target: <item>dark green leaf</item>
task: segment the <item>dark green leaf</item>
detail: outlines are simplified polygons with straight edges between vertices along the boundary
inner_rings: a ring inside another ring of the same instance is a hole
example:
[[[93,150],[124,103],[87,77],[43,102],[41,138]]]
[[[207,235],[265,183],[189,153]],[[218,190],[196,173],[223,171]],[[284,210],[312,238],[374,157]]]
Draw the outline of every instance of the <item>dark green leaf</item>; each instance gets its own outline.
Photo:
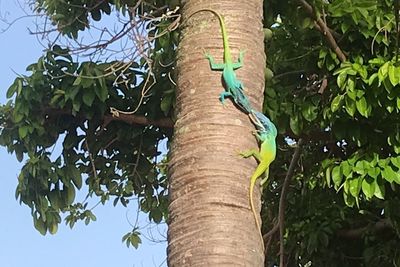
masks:
[[[86,105],[90,107],[92,104],[94,100],[96,95],[94,91],[90,88],[86,89],[84,91],[83,97],[83,101],[85,104]]]

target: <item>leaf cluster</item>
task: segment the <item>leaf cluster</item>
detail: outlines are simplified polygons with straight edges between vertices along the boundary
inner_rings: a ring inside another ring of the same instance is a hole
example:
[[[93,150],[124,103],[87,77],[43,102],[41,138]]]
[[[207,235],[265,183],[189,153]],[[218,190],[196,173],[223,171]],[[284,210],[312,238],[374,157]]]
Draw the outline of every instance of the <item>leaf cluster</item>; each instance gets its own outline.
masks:
[[[25,159],[25,163],[18,178],[16,197],[31,208],[35,226],[43,235],[47,232],[55,233],[61,220],[60,213],[69,212],[65,222],[72,227],[77,220],[85,220],[85,224],[95,219],[86,199],[81,203],[75,200],[76,191],[86,185],[88,189],[88,197],[98,197],[103,204],[113,196],[115,206],[118,202],[125,206],[138,197],[141,210],[149,213],[149,219],[158,222],[166,218],[167,196],[167,185],[164,167],[158,165],[156,158],[161,153],[158,149],[158,144],[171,136],[171,130],[164,128],[120,120],[109,113],[110,108],[127,111],[137,108],[135,115],[151,120],[164,119],[170,107],[162,103],[165,87],[154,86],[152,95],[142,95],[147,75],[145,61],[141,65],[134,62],[109,62],[105,63],[87,62],[75,62],[67,49],[55,45],[35,63],[28,66],[29,76],[18,77],[7,91],[7,96],[13,99],[0,108],[0,144],[4,146],[21,161]],[[163,79],[161,72],[156,77]]]
[[[267,65],[276,75],[266,83],[264,110],[278,126],[280,135],[278,139],[280,150],[270,176],[275,178],[263,194],[268,204],[264,211],[265,221],[273,221],[277,217],[279,192],[294,150],[286,144],[301,137],[306,140],[295,178],[287,198],[285,243],[288,261],[303,266],[357,266],[375,266],[379,259],[380,265],[389,266],[399,262],[400,258],[391,247],[399,242],[398,227],[399,218],[393,211],[399,196],[399,133],[400,94],[399,64],[397,59],[396,30],[392,1],[359,0],[347,0],[321,1],[307,1],[313,8],[313,14],[308,13],[299,0],[286,3],[272,1],[266,5],[266,27],[273,31],[272,41],[266,43]],[[329,28],[339,47],[345,54],[346,60],[342,62],[324,34],[320,32],[314,21],[314,16],[320,17]],[[277,245],[272,245],[271,249],[278,253]],[[274,21],[279,14],[282,22]]]

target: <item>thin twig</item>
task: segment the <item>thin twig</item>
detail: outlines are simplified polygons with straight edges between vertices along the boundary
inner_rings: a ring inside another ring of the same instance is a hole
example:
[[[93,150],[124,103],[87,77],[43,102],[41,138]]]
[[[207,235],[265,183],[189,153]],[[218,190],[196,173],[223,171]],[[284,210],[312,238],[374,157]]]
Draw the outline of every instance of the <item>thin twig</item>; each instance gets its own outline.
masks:
[[[283,238],[284,234],[284,219],[285,208],[286,202],[285,202],[290,182],[291,179],[294,173],[295,167],[299,159],[301,147],[303,143],[303,139],[300,138],[298,141],[297,146],[294,153],[286,176],[283,183],[280,199],[279,204],[278,220],[279,224],[280,236],[280,253],[279,251],[280,257],[280,267],[284,267],[284,242]]]
[[[309,15],[309,16],[313,18],[319,27],[316,28],[325,36],[325,37],[328,43],[332,49],[336,54],[341,62],[343,62],[347,60],[345,55],[341,49],[338,45],[329,28],[320,17],[317,17],[312,6],[305,0],[298,0],[298,1],[305,9]]]
[[[279,204],[278,219],[271,230],[263,236],[264,244],[266,244],[265,252],[267,252],[272,238],[275,233],[280,229],[280,267],[284,267],[284,244],[283,240],[284,220],[285,202],[288,188],[290,183],[290,179],[291,179],[294,173],[295,166],[299,160],[301,147],[303,143],[303,139],[301,138],[297,141],[297,146],[295,150],[287,172],[282,186]]]
[[[86,137],[85,139],[85,143],[86,149],[88,153],[91,164],[93,175],[96,181],[97,179],[98,181],[97,173],[94,160],[90,151],[88,143]]]

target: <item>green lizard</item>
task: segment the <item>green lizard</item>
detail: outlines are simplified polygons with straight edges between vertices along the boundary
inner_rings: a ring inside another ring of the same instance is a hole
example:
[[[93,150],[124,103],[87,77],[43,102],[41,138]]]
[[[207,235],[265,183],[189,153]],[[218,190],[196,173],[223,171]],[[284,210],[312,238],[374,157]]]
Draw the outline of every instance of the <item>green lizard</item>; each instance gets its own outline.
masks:
[[[238,61],[233,63],[231,53],[229,46],[227,33],[223,17],[217,12],[211,9],[201,9],[196,11],[189,16],[190,17],[197,13],[205,11],[213,13],[217,17],[219,21],[222,34],[224,52],[224,56],[223,63],[215,63],[214,59],[211,55],[206,52],[205,56],[209,61],[211,70],[222,70],[222,75],[225,86],[225,91],[221,93],[219,99],[224,106],[225,98],[231,97],[236,105],[244,112],[248,115],[252,109],[250,103],[248,99],[245,95],[242,83],[236,78],[235,70],[240,68],[243,64],[244,51],[240,51]]]
[[[261,228],[260,224],[257,219],[257,214],[255,210],[253,198],[253,193],[256,181],[259,177],[265,173],[266,179],[268,179],[269,169],[269,165],[274,161],[276,154],[276,143],[275,139],[277,135],[277,130],[275,126],[265,115],[258,111],[252,110],[249,116],[252,121],[255,125],[257,129],[255,133],[257,139],[261,144],[260,151],[254,149],[240,153],[241,156],[246,157],[254,156],[258,160],[259,164],[250,179],[249,197],[250,205],[254,218],[262,240]]]

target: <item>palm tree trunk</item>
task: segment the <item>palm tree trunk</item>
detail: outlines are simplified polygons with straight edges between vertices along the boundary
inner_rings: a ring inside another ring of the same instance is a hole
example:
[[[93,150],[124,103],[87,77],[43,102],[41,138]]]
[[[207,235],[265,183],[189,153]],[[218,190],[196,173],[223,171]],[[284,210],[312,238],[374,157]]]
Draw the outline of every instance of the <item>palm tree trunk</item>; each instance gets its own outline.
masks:
[[[169,168],[170,182],[169,228],[168,233],[168,265],[172,267],[193,266],[263,266],[264,258],[262,244],[249,205],[248,193],[250,176],[256,167],[255,159],[243,159],[236,152],[256,147],[257,143],[251,132],[254,128],[247,116],[237,108],[227,99],[225,108],[218,100],[219,94],[224,90],[221,81],[221,72],[211,71],[208,62],[204,57],[203,49],[213,55],[218,62],[222,62],[223,53],[221,32],[217,18],[207,11],[199,13],[189,19],[190,14],[202,8],[211,8],[222,14],[225,19],[233,59],[236,60],[240,49],[245,50],[244,66],[236,72],[245,87],[245,91],[255,108],[260,109],[264,88],[264,76],[265,58],[262,25],[262,13],[263,1],[259,0],[246,1],[216,0],[201,1],[197,0],[182,0],[182,30],[177,62],[178,78],[177,82],[176,121]],[[260,207],[260,190],[255,190],[256,207]]]

